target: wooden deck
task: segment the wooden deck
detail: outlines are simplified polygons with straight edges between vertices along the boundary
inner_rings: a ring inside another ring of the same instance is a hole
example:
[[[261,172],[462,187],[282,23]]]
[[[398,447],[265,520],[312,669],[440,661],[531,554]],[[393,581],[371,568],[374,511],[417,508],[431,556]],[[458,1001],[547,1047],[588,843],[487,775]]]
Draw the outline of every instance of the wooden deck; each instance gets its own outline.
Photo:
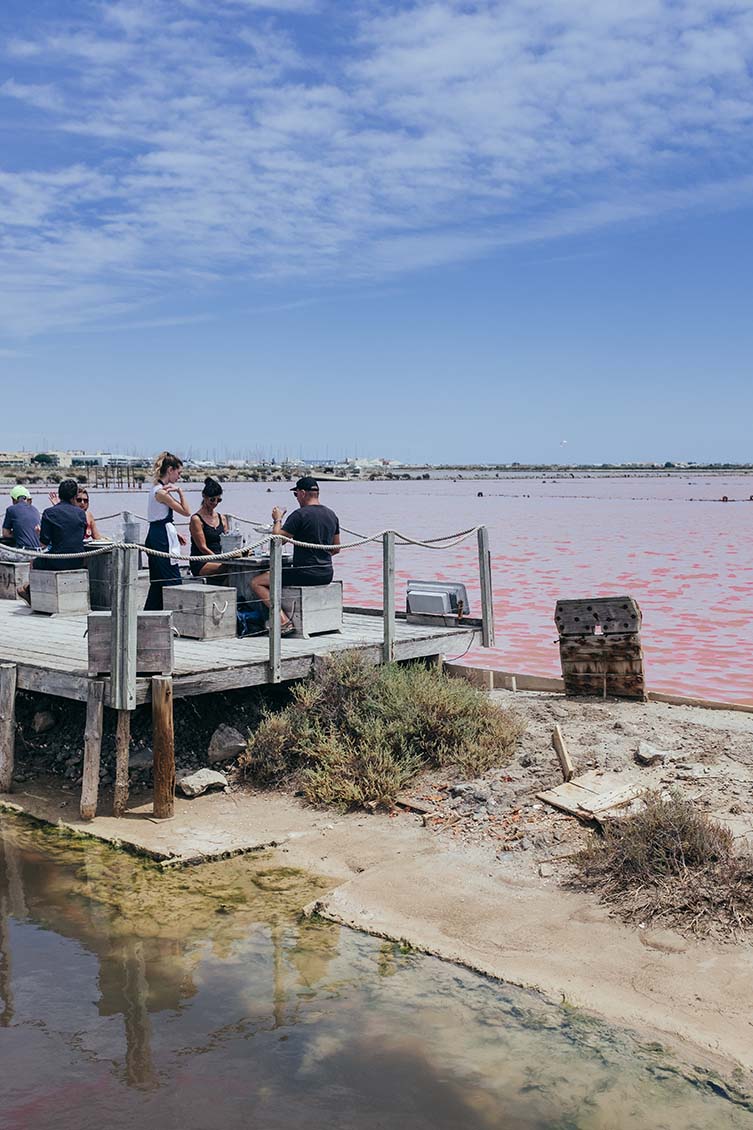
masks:
[[[0,604],[0,663],[13,663],[17,669],[17,688],[86,702],[92,680],[87,673],[86,617],[50,617],[33,612],[20,602],[2,600]],[[269,642],[266,636],[241,639],[207,640],[176,639],[172,691],[178,698],[263,684],[271,681],[269,670]],[[381,663],[383,652],[383,624],[380,610],[374,616],[361,612],[345,612],[342,631],[306,639],[286,639],[282,640],[281,673],[283,682],[307,676],[315,657],[348,650],[360,650],[371,663]],[[425,626],[407,622],[398,615],[395,624],[395,660],[441,655],[458,658],[472,645],[480,630],[474,626]],[[151,699],[151,678],[137,677],[137,703],[145,703]],[[104,704],[110,705],[110,680],[105,678]]]

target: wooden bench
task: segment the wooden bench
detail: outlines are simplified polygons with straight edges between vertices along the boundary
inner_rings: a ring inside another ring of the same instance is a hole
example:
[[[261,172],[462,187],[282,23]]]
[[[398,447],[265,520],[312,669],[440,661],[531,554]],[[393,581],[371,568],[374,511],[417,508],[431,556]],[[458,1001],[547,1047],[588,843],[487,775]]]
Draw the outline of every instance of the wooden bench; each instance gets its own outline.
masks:
[[[313,635],[341,630],[343,621],[343,590],[342,581],[337,580],[327,585],[315,586],[292,586],[283,588],[281,599],[282,607],[288,617],[293,623],[296,636],[306,639]]]
[[[235,637],[237,616],[237,593],[235,589],[200,583],[192,583],[165,587],[163,594],[163,608],[173,613],[173,623],[180,636],[198,639],[217,639]]]
[[[17,588],[28,584],[30,568],[29,562],[1,560],[0,565],[0,599],[17,600]]]
[[[89,575],[87,569],[81,569],[61,571],[53,570],[44,570],[35,568],[30,570],[29,578],[31,607],[33,611],[53,615],[80,615],[89,611]]]
[[[171,613],[162,611],[140,611],[137,616],[136,669],[138,675],[172,675],[174,663],[174,634]],[[109,675],[111,671],[111,648],[112,616],[111,612],[95,611],[88,614],[87,621],[88,673],[91,676]]]

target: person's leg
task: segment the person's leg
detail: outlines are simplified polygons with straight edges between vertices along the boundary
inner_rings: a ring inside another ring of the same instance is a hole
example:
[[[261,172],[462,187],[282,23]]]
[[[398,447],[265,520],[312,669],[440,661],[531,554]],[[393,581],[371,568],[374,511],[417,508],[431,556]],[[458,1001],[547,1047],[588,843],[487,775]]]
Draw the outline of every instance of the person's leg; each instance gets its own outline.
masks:
[[[267,571],[253,577],[251,583],[251,588],[255,596],[268,608],[270,607],[270,573]],[[283,610],[281,608],[280,615],[281,626],[283,630],[292,629],[292,623]],[[283,583],[285,576],[285,570],[283,570]]]

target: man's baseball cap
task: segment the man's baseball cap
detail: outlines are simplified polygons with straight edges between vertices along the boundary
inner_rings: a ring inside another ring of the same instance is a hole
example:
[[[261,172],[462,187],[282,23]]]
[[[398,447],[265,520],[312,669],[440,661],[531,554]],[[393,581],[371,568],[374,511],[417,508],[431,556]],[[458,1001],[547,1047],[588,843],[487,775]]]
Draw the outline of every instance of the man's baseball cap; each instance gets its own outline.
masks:
[[[317,480],[310,476],[305,476],[298,479],[294,487],[289,489],[294,492],[298,490],[308,492],[319,490],[319,485]]]
[[[31,495],[27,488],[21,485],[17,485],[11,490],[10,495],[11,499],[15,502],[23,498],[31,498]]]

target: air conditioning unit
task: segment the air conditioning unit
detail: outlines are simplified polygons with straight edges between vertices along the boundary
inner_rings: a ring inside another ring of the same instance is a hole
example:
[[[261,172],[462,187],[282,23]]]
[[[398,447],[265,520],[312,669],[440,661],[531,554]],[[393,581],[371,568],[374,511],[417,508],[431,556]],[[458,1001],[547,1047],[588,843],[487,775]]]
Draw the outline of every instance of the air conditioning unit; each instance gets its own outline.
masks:
[[[406,614],[460,615],[469,615],[469,602],[465,585],[461,583],[409,580],[406,592]]]

